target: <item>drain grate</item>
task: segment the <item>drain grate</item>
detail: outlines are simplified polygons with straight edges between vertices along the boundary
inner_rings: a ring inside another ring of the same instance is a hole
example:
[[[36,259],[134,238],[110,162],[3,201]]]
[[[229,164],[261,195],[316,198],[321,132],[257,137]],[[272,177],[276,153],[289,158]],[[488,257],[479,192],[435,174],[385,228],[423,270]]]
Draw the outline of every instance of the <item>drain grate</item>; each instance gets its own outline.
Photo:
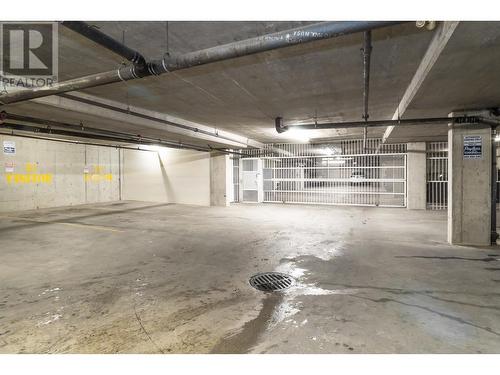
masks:
[[[265,273],[260,273],[255,275],[250,278],[249,282],[251,286],[261,291],[268,291],[266,292],[275,291],[280,291],[288,288],[293,285],[294,279],[290,276],[282,273],[274,272],[267,272]]]

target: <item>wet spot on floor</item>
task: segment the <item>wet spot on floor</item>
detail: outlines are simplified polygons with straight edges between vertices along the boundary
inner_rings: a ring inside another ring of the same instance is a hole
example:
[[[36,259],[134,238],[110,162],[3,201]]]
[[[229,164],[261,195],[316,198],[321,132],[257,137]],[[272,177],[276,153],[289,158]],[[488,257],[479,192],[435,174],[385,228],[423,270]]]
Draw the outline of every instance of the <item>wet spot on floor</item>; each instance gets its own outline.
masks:
[[[280,304],[282,297],[280,294],[268,294],[263,302],[262,308],[256,318],[244,324],[243,328],[238,332],[228,335],[216,344],[211,351],[211,353],[229,354],[246,353],[258,342],[259,337],[267,328],[272,317],[276,307]]]

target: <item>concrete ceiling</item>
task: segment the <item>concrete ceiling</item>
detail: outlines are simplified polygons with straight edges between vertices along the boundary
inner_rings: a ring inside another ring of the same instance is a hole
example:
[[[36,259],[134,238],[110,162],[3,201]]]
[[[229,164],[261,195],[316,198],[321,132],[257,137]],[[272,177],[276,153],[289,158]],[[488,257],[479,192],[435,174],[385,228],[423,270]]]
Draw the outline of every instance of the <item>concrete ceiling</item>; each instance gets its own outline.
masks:
[[[212,64],[160,76],[95,88],[86,91],[91,94],[121,101],[127,100],[135,106],[169,113],[175,116],[234,132],[265,142],[271,142],[279,139],[274,130],[274,118],[281,115],[288,121],[311,119],[316,115],[321,118],[332,118],[336,120],[351,120],[360,119],[362,111],[362,59],[360,49],[363,35],[358,34],[335,39],[326,40]],[[414,72],[430,40],[432,33],[416,29],[413,23],[396,27],[375,30],[373,40],[370,114],[373,119],[384,119],[392,113]],[[220,40],[217,33],[224,29],[216,23],[205,25],[204,35],[209,34],[207,28],[214,27],[213,46]],[[360,132],[344,131],[317,132],[318,137],[339,135],[348,136]],[[168,30],[183,30],[182,25],[172,25]],[[190,48],[194,50],[211,45],[204,43]],[[187,28],[201,28],[192,23],[186,23]],[[245,25],[244,30],[252,29],[248,23],[239,23]],[[285,29],[295,25],[287,23]],[[142,44],[150,37],[145,35]],[[256,27],[262,27],[263,23],[257,23]],[[380,136],[382,130],[372,136]],[[196,30],[191,35],[196,39]],[[176,53],[172,46],[171,53]]]
[[[286,134],[278,136],[274,130],[274,117],[283,116],[286,122],[310,121],[316,116],[321,120],[345,121],[360,120],[362,112],[362,34],[357,34],[282,49],[148,78],[83,90],[86,94],[161,113],[213,127],[264,142],[287,141]],[[421,117],[445,115],[454,109],[499,105],[500,101],[500,71],[497,67],[500,55],[500,23],[466,22],[460,24],[405,113],[405,117]],[[413,22],[374,31],[370,91],[370,119],[379,120],[391,118],[429,45],[434,32],[416,28]],[[168,49],[171,54],[179,54],[303,25],[307,22],[168,22]],[[60,25],[59,51],[60,80],[67,79],[116,68],[123,62],[121,58]],[[85,121],[86,125],[192,142],[201,141],[169,132],[159,127],[147,127],[134,121],[117,121],[31,102],[8,106],[12,112],[71,122]],[[160,58],[167,47],[166,22],[90,22],[106,33],[120,40],[143,53],[149,58]],[[405,127],[394,131],[389,141],[425,137],[442,136],[444,127]],[[316,131],[313,137],[323,139],[330,137],[360,137],[361,129]],[[381,137],[385,129],[369,129],[369,137]]]
[[[446,117],[450,112],[471,109],[481,109],[500,106],[500,22],[460,22],[452,36],[404,114],[403,118],[434,117]],[[431,125],[395,128],[390,137],[391,141],[408,141],[442,139],[446,139],[448,126],[444,125]]]

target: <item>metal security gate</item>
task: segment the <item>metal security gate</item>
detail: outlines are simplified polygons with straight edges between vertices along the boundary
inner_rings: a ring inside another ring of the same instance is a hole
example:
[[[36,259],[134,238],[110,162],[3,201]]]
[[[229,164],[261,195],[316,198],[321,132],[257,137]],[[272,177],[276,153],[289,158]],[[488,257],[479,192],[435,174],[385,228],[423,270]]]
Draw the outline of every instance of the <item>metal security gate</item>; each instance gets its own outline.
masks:
[[[497,210],[500,209],[500,169],[497,169],[496,177],[497,191],[496,201],[497,205]],[[497,155],[497,166],[499,166],[500,165],[500,161]]]
[[[241,166],[242,170],[241,174],[242,180],[240,187],[242,194],[241,193],[242,202],[258,203],[263,201],[262,194],[263,196],[262,181],[262,160],[259,158],[246,158],[241,160]]]
[[[433,210],[443,210],[447,209],[448,170],[448,142],[428,142],[426,146],[426,160],[427,197],[427,208]]]
[[[233,167],[233,203],[235,202],[239,202],[240,200],[239,194],[240,190],[239,182],[240,178],[239,168],[240,162],[240,158],[238,157],[232,157]]]
[[[382,145],[380,140],[370,139],[365,149],[361,140],[345,141],[328,144],[280,144],[268,145],[262,157],[263,163],[263,178],[264,202],[343,205],[402,207],[406,206],[406,144]]]

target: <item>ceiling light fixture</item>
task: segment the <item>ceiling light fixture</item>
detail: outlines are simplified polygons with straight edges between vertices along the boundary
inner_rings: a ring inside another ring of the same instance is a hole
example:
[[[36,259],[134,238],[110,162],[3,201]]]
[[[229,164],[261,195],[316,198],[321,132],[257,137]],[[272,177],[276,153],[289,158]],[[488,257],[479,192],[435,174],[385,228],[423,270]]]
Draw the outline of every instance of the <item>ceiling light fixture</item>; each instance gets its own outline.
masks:
[[[308,132],[307,130],[299,129],[289,129],[289,130],[285,132],[280,135],[282,138],[286,138],[300,143],[307,143],[310,141],[310,137],[308,136]]]
[[[149,151],[161,152],[165,150],[166,150],[166,148],[158,145],[141,145],[142,148]]]

